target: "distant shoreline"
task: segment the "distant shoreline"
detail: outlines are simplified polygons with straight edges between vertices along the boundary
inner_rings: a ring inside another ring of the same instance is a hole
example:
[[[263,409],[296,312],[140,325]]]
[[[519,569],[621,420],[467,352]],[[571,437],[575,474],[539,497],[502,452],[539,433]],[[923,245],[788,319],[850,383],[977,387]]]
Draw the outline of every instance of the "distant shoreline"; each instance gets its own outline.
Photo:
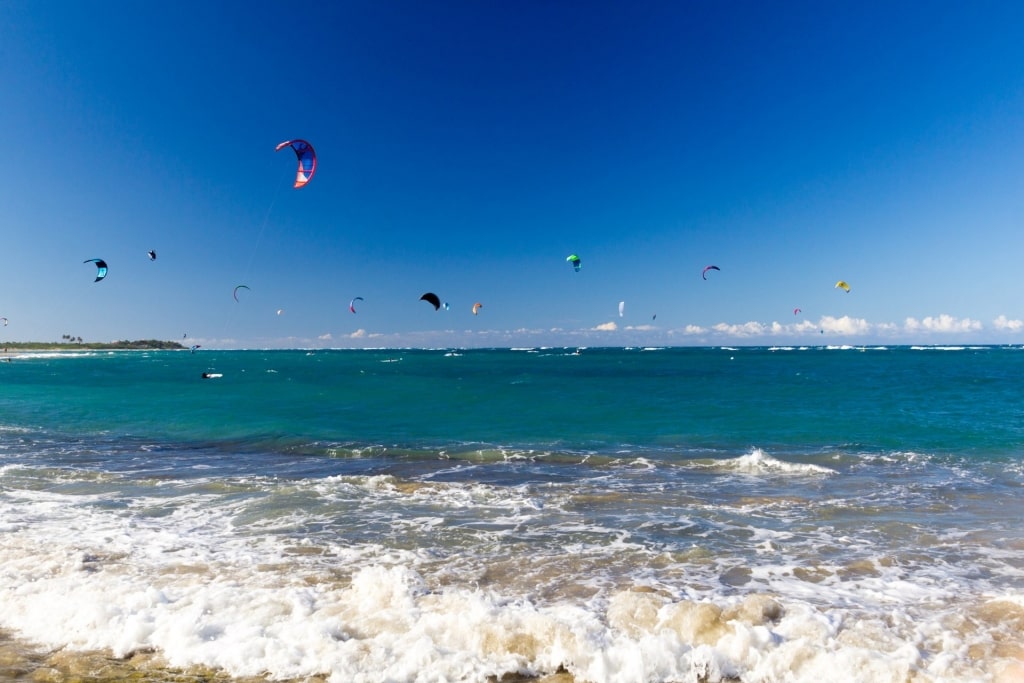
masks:
[[[176,341],[142,340],[131,341],[126,340],[111,342],[83,342],[79,343],[55,342],[1,342],[0,347],[4,355],[12,355],[22,353],[56,352],[120,351],[139,350],[151,351],[156,350],[183,350],[187,348]]]

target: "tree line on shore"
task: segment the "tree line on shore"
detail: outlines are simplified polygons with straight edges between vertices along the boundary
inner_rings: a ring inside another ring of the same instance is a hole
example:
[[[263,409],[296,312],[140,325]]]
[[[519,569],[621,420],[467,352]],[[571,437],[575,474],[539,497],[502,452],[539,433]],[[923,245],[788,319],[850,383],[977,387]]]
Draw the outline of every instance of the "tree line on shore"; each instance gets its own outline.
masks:
[[[185,349],[179,342],[149,339],[141,340],[124,340],[108,342],[83,342],[82,338],[69,335],[63,335],[64,342],[3,342],[2,347],[6,350],[31,349],[71,349],[78,348],[100,350],[162,350]]]

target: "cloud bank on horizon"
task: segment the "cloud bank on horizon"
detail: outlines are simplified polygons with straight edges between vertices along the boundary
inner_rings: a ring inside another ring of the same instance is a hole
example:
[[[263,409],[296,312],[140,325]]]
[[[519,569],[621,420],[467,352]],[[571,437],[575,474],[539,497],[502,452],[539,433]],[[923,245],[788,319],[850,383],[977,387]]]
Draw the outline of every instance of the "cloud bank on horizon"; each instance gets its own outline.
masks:
[[[445,348],[471,348],[555,346],[714,346],[719,345],[766,346],[790,343],[811,346],[860,345],[864,344],[937,345],[963,343],[985,345],[1014,345],[1024,343],[1024,321],[1000,315],[988,325],[974,319],[941,314],[920,319],[908,317],[902,323],[878,322],[847,316],[823,316],[817,321],[806,320],[790,323],[771,322],[719,323],[707,327],[695,325],[662,328],[651,324],[621,325],[616,321],[609,321],[586,328],[567,328],[496,330],[447,329],[405,333],[371,332],[363,328],[345,333],[326,332],[314,338],[293,337],[258,339],[254,346],[260,348],[377,348],[402,347]],[[238,339],[198,339],[208,348],[233,348],[239,345]]]

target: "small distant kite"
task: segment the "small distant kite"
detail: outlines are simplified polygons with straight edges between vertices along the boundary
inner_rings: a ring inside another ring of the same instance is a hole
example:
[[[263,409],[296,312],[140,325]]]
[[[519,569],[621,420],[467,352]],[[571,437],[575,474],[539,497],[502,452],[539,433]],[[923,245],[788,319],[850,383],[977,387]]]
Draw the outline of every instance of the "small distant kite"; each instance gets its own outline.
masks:
[[[1,319],[3,322],[4,327],[8,326],[8,319],[5,317],[0,317],[0,321]]]
[[[579,272],[581,269],[581,259],[575,254],[571,254],[566,257],[566,261],[571,263],[575,272]]]
[[[314,149],[310,143],[300,139],[296,139],[283,142],[277,145],[274,151],[279,151],[286,147],[291,147],[297,157],[298,165],[294,188],[301,188],[311,180],[315,172],[317,163]]]
[[[472,311],[473,315],[478,315],[478,312],[480,308],[482,308],[483,304],[478,302],[472,306]]]
[[[703,269],[702,274],[702,279],[707,280],[706,273],[710,270],[720,271],[720,267],[713,265],[708,265]]]
[[[420,298],[421,301],[426,301],[435,307],[435,311],[440,309],[441,303],[439,297],[435,294],[431,292],[428,292],[423,294]]]
[[[624,316],[625,301],[620,301],[618,305],[618,313],[620,318]]]
[[[157,257],[157,255],[155,250],[150,250],[146,253],[151,261],[155,261]]]
[[[349,307],[350,312],[354,314],[356,313],[355,305],[355,301],[364,301],[363,297],[359,296],[353,298],[350,302]]]
[[[794,308],[793,310],[793,314],[796,315],[800,314],[802,311],[802,309],[798,308]]]
[[[252,290],[246,285],[242,284],[235,287],[233,291],[233,297],[236,302],[239,302],[238,295],[238,291],[241,289]]]
[[[197,345],[192,345],[190,348],[190,353],[194,354],[197,349],[201,348],[201,345],[195,344]]]
[[[84,263],[95,263],[97,270],[94,282],[98,282],[107,276],[108,268],[106,262],[102,259],[90,259],[82,262]]]
[[[846,281],[840,280],[836,282],[834,288],[843,289],[847,293],[849,293],[851,289],[850,285]]]
[[[280,316],[284,313],[284,309],[277,309],[276,314],[276,315]]]

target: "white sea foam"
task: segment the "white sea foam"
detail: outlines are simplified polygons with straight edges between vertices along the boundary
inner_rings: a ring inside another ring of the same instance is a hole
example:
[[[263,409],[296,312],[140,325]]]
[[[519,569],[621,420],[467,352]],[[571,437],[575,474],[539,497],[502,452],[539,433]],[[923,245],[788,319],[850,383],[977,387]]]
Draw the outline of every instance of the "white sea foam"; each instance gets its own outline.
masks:
[[[923,346],[915,345],[910,347],[911,350],[938,351],[953,351],[976,350],[983,350],[989,347],[981,346],[965,346],[943,345],[935,345]]]
[[[0,432],[7,433],[31,433],[33,430],[29,428],[22,425],[8,425],[0,424]]]
[[[330,681],[480,680],[509,673],[536,675],[567,669],[580,681],[611,682],[742,678],[746,680],[901,681],[924,664],[914,643],[936,638],[935,629],[955,647],[965,646],[963,639],[934,620],[918,624],[909,619],[856,616],[848,623],[842,610],[820,610],[755,594],[742,600],[698,601],[678,600],[648,592],[619,591],[600,612],[575,604],[539,605],[524,599],[509,600],[496,591],[455,588],[431,591],[421,575],[402,564],[363,567],[345,584],[307,580],[236,561],[231,565],[187,564],[156,569],[151,555],[132,553],[129,539],[111,539],[119,553],[66,555],[67,548],[22,547],[35,558],[4,562],[5,575],[20,574],[20,587],[6,592],[4,624],[47,646],[111,650],[116,657],[155,646],[171,666],[214,665],[238,676],[298,677],[327,674]],[[945,680],[971,680],[972,670],[959,671],[956,663],[935,661],[923,668]]]
[[[43,351],[21,352],[16,351],[11,353],[11,358],[15,360],[35,359],[74,358],[89,358],[101,355],[100,353],[89,351],[68,351],[64,352],[58,351]],[[108,352],[109,355],[114,352]]]
[[[758,447],[749,453],[738,457],[714,462],[714,467],[748,474],[782,474],[805,475],[834,475],[836,471],[826,467],[808,463],[792,463],[772,457]]]

